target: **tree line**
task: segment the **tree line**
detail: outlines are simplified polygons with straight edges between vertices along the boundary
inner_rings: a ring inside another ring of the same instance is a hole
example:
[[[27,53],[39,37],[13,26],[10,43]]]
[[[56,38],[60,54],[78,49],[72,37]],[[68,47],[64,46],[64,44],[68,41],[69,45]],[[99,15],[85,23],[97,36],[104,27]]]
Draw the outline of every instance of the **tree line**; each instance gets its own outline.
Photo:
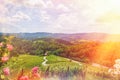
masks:
[[[49,55],[53,54],[56,55],[65,57],[79,61],[87,63],[97,63],[107,66],[111,67],[114,63],[115,59],[116,59],[120,58],[120,49],[119,51],[120,46],[120,42],[103,42],[89,41],[85,41],[77,42],[74,44],[70,42],[64,40],[52,38],[40,38],[32,40],[27,40],[19,38],[14,37],[14,39],[12,39],[11,43],[14,47],[14,49],[11,53],[11,56],[19,56],[21,54],[25,54],[36,55],[40,56],[45,54],[46,52]],[[1,37],[0,40],[3,40]]]

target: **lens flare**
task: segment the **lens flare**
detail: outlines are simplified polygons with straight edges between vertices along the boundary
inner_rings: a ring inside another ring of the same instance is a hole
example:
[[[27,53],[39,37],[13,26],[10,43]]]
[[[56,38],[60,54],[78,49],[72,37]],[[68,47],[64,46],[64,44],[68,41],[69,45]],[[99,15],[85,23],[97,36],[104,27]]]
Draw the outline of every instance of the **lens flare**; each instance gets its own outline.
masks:
[[[94,58],[96,62],[102,64],[102,65],[111,66],[113,65],[115,60],[119,58],[120,58],[120,53],[119,55],[120,51],[119,49],[120,45],[119,47],[120,41],[119,43],[119,38],[114,35],[113,35],[106,37],[106,38],[103,43],[99,46],[98,47],[96,51],[96,53],[95,58]]]

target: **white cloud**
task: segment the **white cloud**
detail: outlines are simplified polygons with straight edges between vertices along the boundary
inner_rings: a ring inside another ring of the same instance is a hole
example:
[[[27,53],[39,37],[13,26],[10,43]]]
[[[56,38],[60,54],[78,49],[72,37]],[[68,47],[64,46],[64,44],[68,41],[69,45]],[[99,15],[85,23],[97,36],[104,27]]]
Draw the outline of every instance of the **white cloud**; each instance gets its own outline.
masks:
[[[55,33],[56,32],[75,32],[96,30],[97,31],[108,31],[107,29],[111,28],[112,30],[112,26],[116,26],[116,29],[114,30],[118,29],[119,30],[117,26],[119,26],[120,25],[115,25],[116,23],[116,21],[114,19],[115,23],[107,24],[105,25],[96,21],[99,17],[103,15],[107,12],[111,10],[113,11],[113,9],[117,11],[117,13],[120,12],[120,8],[118,0],[0,0],[0,24],[14,25],[20,22],[29,20],[36,19],[36,24],[37,22],[39,25],[42,21],[43,24],[49,24],[49,29],[53,29]],[[9,11],[7,7],[11,7],[11,4],[14,9],[12,7]],[[29,12],[29,13],[30,16],[27,15],[29,14],[25,12]],[[33,25],[34,25],[34,23],[30,23]],[[40,16],[38,17],[36,18],[36,16]],[[40,20],[37,19],[39,18]],[[108,19],[110,20],[109,17]],[[107,27],[105,26],[108,25]],[[44,26],[46,27],[48,26]],[[23,24],[24,26],[24,23]]]
[[[50,20],[51,16],[45,11],[41,11],[40,21],[41,20],[43,22],[48,22],[46,21]]]
[[[13,5],[16,7],[21,6],[22,6],[26,3],[23,3],[27,0],[4,0],[6,5],[8,4]]]
[[[11,17],[13,20],[13,21],[17,21],[26,20],[31,20],[31,18],[26,14],[20,11],[19,10],[16,14]]]
[[[6,0],[6,3],[11,4],[17,6],[23,6],[33,8],[46,9],[57,10],[64,11],[68,11],[69,10],[67,6],[66,6],[62,3],[60,3],[57,5],[56,6],[54,2],[53,4],[53,0],[45,0],[47,1],[43,0]]]
[[[0,5],[0,16],[5,14],[9,11],[8,10],[5,5],[1,4]]]
[[[70,9],[63,4],[59,4],[56,8],[56,9],[64,12],[68,12],[69,10]]]
[[[88,21],[87,18],[86,18],[83,16],[79,15],[79,13],[76,13],[72,12],[74,13],[69,13],[60,15],[54,22],[53,20],[53,23],[49,26],[51,27],[55,30],[53,31],[58,31],[59,29],[59,32],[77,32],[81,31],[81,29],[85,28],[83,27],[90,25],[88,24],[92,22],[93,21]]]
[[[19,7],[17,6],[21,7],[21,6],[34,8],[35,7],[40,7],[41,8],[46,7],[46,3],[45,5],[44,0],[5,0],[6,4],[10,4],[16,6],[14,7]]]
[[[70,12],[68,13],[62,13],[62,15],[60,14],[58,18],[52,22],[54,23],[48,26],[54,29],[50,31],[57,32],[108,32],[112,33],[113,31],[113,34],[116,30],[118,32],[120,29],[120,28],[117,27],[120,25],[116,25],[114,24],[116,23],[114,23],[107,25],[101,24],[97,22],[96,21],[97,18],[104,14],[112,9],[111,5],[112,7],[111,1],[109,2],[110,1],[98,0],[82,0],[84,1],[80,0],[75,0],[74,2],[68,5],[68,4],[64,6],[64,4],[60,4],[57,6],[56,7],[60,6],[59,7],[59,10],[62,9],[65,11],[67,11],[67,7],[69,11],[70,8]],[[115,25],[115,27],[113,27],[114,25]]]
[[[11,1],[10,3],[10,0],[9,1],[7,0],[1,0],[0,3],[1,1],[0,6],[0,23],[3,24],[7,24],[12,22],[10,21],[15,21],[16,22],[22,20],[31,20],[29,16],[21,11],[17,11],[12,9],[10,11],[9,9],[7,5],[18,3],[18,1],[16,0],[11,0]],[[15,16],[14,14],[12,14],[11,15],[11,11],[14,11],[14,13],[16,12]],[[23,0],[20,2],[21,4]],[[16,3],[11,3],[14,2]],[[17,9],[17,8],[16,7],[16,9]],[[13,16],[12,17],[12,15],[13,15]]]
[[[42,0],[26,0],[25,2],[24,0],[24,4],[31,7],[42,7],[40,8],[44,7],[45,9],[46,6],[45,2]]]
[[[51,0],[48,0],[46,3],[47,8],[54,8],[55,6]]]
[[[5,24],[16,24],[16,23],[21,21],[24,20],[31,20],[31,18],[26,14],[20,11],[19,11],[17,12],[16,13],[16,14],[12,16],[3,16],[1,17],[0,15],[0,23]]]

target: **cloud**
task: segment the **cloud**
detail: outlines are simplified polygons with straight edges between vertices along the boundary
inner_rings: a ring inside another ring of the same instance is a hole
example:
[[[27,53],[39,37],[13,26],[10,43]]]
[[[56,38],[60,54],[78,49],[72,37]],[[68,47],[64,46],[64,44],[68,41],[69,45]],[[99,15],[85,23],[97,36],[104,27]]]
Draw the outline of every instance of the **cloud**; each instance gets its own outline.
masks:
[[[119,24],[118,23],[102,24],[96,21],[100,16],[103,18],[99,19],[104,22],[108,22],[115,21],[116,23],[116,20],[119,21],[119,17],[120,15],[119,15],[115,13],[110,14],[106,14],[107,12],[111,10],[113,11],[112,5],[111,1],[97,0],[83,0],[85,1],[79,0],[73,0],[75,1],[71,3],[66,5],[64,4],[59,4],[55,7],[57,8],[59,5],[59,10],[62,9],[66,11],[67,11],[67,7],[69,9],[68,13],[64,13],[64,12],[57,17],[49,26],[49,28],[53,28],[49,30],[51,30],[51,32],[65,32],[69,33],[74,32],[108,32],[113,33],[111,32],[116,33],[114,32],[120,30],[120,28],[117,27],[120,25],[120,23],[119,25],[115,25],[115,24]],[[116,29],[113,29],[113,28],[114,24],[115,26],[114,28]],[[107,3],[109,4],[106,4]],[[112,30],[109,30],[110,29]]]
[[[46,3],[46,7],[49,8],[54,8],[55,6],[51,0],[48,0]]]
[[[24,4],[25,0],[4,0],[6,5],[9,4],[9,5],[13,5],[17,7],[19,6],[23,6],[25,3]]]
[[[74,32],[78,32],[82,30],[84,31],[85,30],[85,26],[86,27],[91,23],[92,25],[92,19],[91,21],[87,20],[87,18],[83,16],[80,15],[80,13],[72,12],[74,13],[68,13],[62,14],[54,21],[52,22],[54,23],[50,23],[52,24],[48,27],[52,27],[54,30],[54,32],[69,32],[67,33]]]
[[[120,12],[119,7],[120,9],[120,7],[117,3],[116,0],[76,0],[0,0],[0,27],[1,25],[1,24],[5,26],[21,26],[21,27],[22,28],[26,28],[22,26],[26,26],[26,25],[31,27],[34,26],[37,30],[37,27],[46,27],[44,28],[40,28],[43,29],[50,32],[50,31],[57,32],[77,32],[100,31],[108,31],[109,28],[113,29],[112,28],[108,26],[112,26],[116,24],[119,19],[119,13],[108,13],[108,11],[113,11],[115,9]],[[26,29],[27,32],[27,28],[29,32],[28,26]],[[103,24],[105,23],[111,23],[109,24]],[[117,4],[118,5],[116,7],[115,4]],[[7,27],[5,28],[9,28],[11,27]],[[115,28],[118,29],[118,27]],[[118,26],[120,25],[115,25]],[[23,29],[21,30],[25,30]]]
[[[0,17],[0,23],[5,24],[14,24],[21,21],[25,20],[29,20],[28,21],[32,19],[27,15],[20,11],[19,11],[17,12],[16,13],[16,14],[12,16],[4,16]]]
[[[26,20],[31,20],[30,16],[29,16],[26,14],[20,11],[19,10],[16,14],[11,17],[12,21],[16,21],[15,22],[17,21]]]
[[[24,4],[25,6],[36,7],[42,7],[40,8],[44,7],[45,9],[46,5],[45,2],[42,0],[26,0],[25,2],[24,0]]]
[[[59,4],[56,8],[56,9],[64,12],[68,12],[69,10],[70,9],[63,4]]]
[[[12,21],[17,22],[21,20],[30,20],[30,17],[26,14],[21,11],[16,11],[17,8],[16,9],[12,9],[9,7],[12,4],[18,3],[18,1],[17,0],[0,0],[1,3],[0,3],[0,22],[1,24],[8,24],[8,23],[11,23]],[[21,0],[21,2],[20,3],[22,3],[23,2],[23,0]],[[15,2],[15,3],[12,3],[12,2]],[[13,14],[12,11],[14,12]],[[9,6],[8,5],[9,5]],[[15,13],[15,14],[14,14]]]
[[[39,7],[45,7],[46,6],[43,0],[5,0],[6,4],[10,4],[15,6],[16,7],[23,7],[21,6],[28,7],[32,7],[30,8]]]
[[[41,11],[40,17],[41,19],[40,18],[41,22],[48,22],[46,21],[50,20],[51,16],[45,11]]]
[[[65,4],[61,3],[57,4],[54,3],[57,1],[49,0],[7,0],[6,3],[17,6],[23,6],[29,8],[37,8],[47,10],[45,9],[57,10],[64,11],[68,11],[67,5],[66,7]]]
[[[0,16],[5,14],[9,11],[8,10],[5,5],[1,4],[0,5]]]

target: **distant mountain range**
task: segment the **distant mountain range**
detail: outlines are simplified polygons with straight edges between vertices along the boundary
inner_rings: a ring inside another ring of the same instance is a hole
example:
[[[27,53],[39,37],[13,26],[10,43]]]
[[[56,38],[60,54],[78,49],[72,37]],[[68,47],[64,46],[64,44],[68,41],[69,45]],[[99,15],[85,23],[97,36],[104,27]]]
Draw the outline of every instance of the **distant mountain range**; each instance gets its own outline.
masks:
[[[99,33],[80,33],[72,34],[58,33],[52,33],[42,32],[39,32],[35,33],[0,33],[0,35],[13,35],[19,38],[29,39],[44,38],[55,38],[62,39],[68,41],[74,41],[72,42],[77,41],[77,42],[84,41],[120,41],[120,34],[113,34]]]

